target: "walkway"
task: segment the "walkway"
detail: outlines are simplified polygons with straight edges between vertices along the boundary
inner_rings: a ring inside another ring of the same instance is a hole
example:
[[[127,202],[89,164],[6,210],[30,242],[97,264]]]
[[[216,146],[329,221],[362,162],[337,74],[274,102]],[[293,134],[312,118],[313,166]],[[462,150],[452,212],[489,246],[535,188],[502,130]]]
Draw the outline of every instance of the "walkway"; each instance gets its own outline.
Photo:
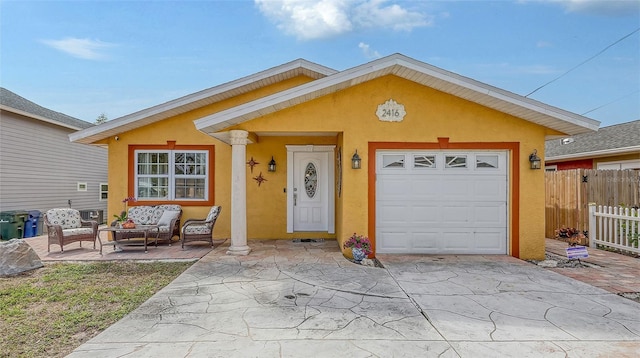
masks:
[[[640,292],[640,259],[603,250],[593,249],[588,248],[589,257],[580,261],[594,265],[590,267],[572,268],[555,268],[549,269],[561,274],[603,289],[609,292],[616,293]],[[566,257],[565,249],[569,246],[566,242],[552,239],[546,239],[546,251],[561,256]]]

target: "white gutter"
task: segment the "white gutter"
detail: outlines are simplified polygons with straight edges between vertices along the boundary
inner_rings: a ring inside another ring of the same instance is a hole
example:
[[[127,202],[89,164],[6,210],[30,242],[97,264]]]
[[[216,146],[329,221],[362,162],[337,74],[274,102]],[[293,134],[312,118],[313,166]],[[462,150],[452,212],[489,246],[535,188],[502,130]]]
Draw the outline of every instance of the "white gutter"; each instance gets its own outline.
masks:
[[[571,159],[590,158],[607,156],[614,155],[626,154],[636,152],[640,153],[640,145],[636,145],[638,146],[633,146],[621,148],[617,148],[586,152],[549,157],[545,158],[545,162],[550,162]]]

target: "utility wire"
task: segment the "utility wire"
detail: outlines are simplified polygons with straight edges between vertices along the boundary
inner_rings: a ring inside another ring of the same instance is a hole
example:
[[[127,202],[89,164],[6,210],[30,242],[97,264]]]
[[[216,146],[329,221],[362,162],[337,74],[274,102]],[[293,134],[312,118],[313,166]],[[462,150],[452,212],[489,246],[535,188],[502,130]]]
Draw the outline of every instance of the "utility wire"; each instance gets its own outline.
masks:
[[[583,116],[589,113],[597,110],[604,107],[619,101],[628,97],[635,94],[640,92],[640,90],[636,90],[636,91],[627,94],[623,96],[604,104],[590,110],[581,114]]]
[[[637,29],[628,34],[606,47],[591,57],[575,66],[559,76],[537,88],[523,97],[528,97],[534,93],[550,84],[563,77],[577,68],[590,61],[596,57],[603,53],[610,48],[622,41],[631,36],[640,30],[638,27]]]

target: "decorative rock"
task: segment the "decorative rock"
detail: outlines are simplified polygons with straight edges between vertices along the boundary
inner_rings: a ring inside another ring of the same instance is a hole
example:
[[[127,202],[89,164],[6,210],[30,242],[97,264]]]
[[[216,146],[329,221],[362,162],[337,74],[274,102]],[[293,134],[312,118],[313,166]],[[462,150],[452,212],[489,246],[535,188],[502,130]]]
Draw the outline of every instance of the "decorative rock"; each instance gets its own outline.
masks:
[[[42,267],[44,266],[38,256],[28,243],[20,239],[14,239],[0,243],[0,277],[14,275],[26,271]]]
[[[545,267],[557,267],[558,263],[557,261],[553,260],[545,260],[538,263],[538,266]]]

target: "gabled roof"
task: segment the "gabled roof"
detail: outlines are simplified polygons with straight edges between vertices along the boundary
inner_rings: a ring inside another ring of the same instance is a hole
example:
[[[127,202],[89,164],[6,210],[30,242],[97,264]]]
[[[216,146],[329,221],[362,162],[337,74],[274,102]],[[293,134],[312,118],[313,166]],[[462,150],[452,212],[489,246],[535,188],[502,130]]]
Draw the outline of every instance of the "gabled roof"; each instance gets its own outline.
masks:
[[[545,156],[547,162],[554,160],[573,159],[622,154],[636,152],[640,152],[640,120],[604,127],[595,132],[580,134],[560,139],[548,140],[545,144]]]
[[[391,74],[479,104],[567,134],[573,135],[597,130],[599,122],[489,85],[458,75],[399,54],[394,54],[281,92],[207,116],[194,122],[197,129],[209,134],[215,133],[231,126],[323,96],[377,78]]]
[[[69,135],[71,141],[89,144],[111,136],[157,122],[183,113],[264,87],[301,75],[307,76],[314,79],[322,78],[333,74],[338,71],[302,59],[298,59],[279,66],[268,69],[249,76],[207,89],[158,105],[118,118],[109,121],[94,128]]]
[[[0,110],[11,112],[18,114],[71,129],[75,130],[79,130],[87,128],[94,127],[94,124],[72,117],[62,113],[51,110],[36,104],[4,88],[0,87]]]
[[[399,54],[395,54],[341,72],[301,59],[296,60],[249,76],[192,94],[112,120],[98,126],[74,133],[69,136],[72,141],[89,144],[111,136],[147,125],[235,96],[303,74],[316,80],[195,120],[195,128],[208,134],[213,134],[234,125],[286,108],[377,78],[391,74],[523,119],[571,135],[597,130],[600,122],[455,74]]]

